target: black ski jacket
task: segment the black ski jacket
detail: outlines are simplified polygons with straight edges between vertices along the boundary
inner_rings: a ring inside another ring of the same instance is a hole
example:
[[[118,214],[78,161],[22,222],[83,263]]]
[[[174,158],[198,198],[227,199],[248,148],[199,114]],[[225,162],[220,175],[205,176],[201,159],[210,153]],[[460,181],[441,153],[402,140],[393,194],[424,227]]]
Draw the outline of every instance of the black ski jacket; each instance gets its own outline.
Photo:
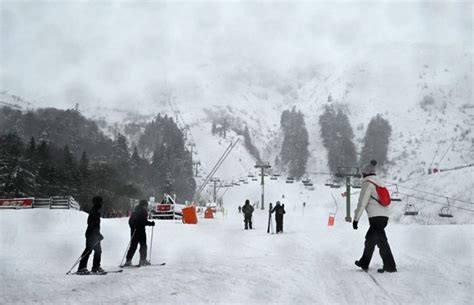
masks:
[[[278,204],[272,209],[272,213],[275,212],[276,217],[284,217],[282,216],[286,213],[283,206]]]
[[[140,206],[137,206],[134,211],[130,217],[129,222],[130,227],[132,230],[136,230],[139,232],[145,231],[145,226],[149,226],[154,224],[152,223],[154,222],[148,221],[148,214],[147,210]]]
[[[254,207],[249,204],[245,204],[242,208],[242,212],[247,216],[251,216],[254,211]]]
[[[100,217],[101,215],[98,209],[94,208],[92,208],[89,214],[87,222],[88,224],[85,234],[86,238],[97,239],[103,239],[103,237],[100,232]]]

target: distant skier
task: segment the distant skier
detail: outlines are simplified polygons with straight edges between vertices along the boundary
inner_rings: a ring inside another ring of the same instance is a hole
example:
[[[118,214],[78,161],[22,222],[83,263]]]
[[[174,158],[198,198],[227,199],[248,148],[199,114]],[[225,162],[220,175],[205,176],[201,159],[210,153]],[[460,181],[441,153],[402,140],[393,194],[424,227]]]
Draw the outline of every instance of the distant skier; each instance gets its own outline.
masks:
[[[252,205],[251,206],[249,201],[248,198],[245,202],[244,206],[242,207],[242,211],[244,215],[245,229],[245,230],[252,229],[252,215],[254,211],[254,207]]]
[[[101,196],[97,196],[92,199],[93,206],[89,214],[87,221],[88,226],[85,233],[86,241],[86,245],[85,249],[82,254],[77,273],[81,275],[88,274],[90,273],[87,268],[88,259],[92,251],[94,251],[93,263],[92,267],[91,272],[99,274],[107,273],[100,267],[101,259],[101,252],[102,252],[100,243],[103,238],[100,232],[100,221],[101,213],[100,211],[103,205],[103,200]]]
[[[276,229],[276,233],[283,233],[283,215],[286,213],[284,208],[284,204],[282,205],[281,206],[280,201],[277,201],[275,206],[272,210],[271,212],[273,213],[275,212]]]
[[[363,213],[364,209],[367,211],[370,226],[365,237],[365,247],[362,257],[354,263],[364,270],[368,269],[376,244],[379,249],[380,255],[383,261],[383,268],[376,270],[380,273],[387,272],[395,272],[397,271],[395,262],[384,230],[387,225],[389,213],[389,207],[381,205],[378,201],[380,201],[375,185],[383,187],[383,183],[377,179],[375,167],[377,163],[374,159],[362,169],[362,185],[357,208],[354,216],[353,227],[356,231],[358,228],[358,222]]]
[[[141,200],[137,206],[134,211],[131,215],[129,219],[129,224],[131,232],[131,238],[130,247],[126,256],[126,261],[124,266],[131,266],[133,257],[137,248],[138,244],[140,244],[140,258],[139,265],[142,266],[151,264],[146,260],[147,252],[147,240],[145,226],[155,226],[155,221],[148,221],[148,204],[147,200]]]
[[[240,206],[239,205],[238,209],[239,215],[242,211],[242,207]]]

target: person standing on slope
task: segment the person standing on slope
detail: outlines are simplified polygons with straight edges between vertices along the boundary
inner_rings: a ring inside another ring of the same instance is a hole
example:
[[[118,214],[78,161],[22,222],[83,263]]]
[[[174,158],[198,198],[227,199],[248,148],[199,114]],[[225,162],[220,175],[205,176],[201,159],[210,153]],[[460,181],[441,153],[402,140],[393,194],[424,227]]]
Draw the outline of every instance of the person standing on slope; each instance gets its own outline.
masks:
[[[90,273],[87,268],[88,259],[92,251],[94,251],[93,263],[92,267],[91,272],[100,274],[107,273],[100,267],[101,259],[101,254],[102,252],[100,243],[103,238],[100,232],[100,224],[101,210],[103,203],[103,199],[99,196],[95,196],[92,200],[93,206],[89,214],[87,221],[88,226],[85,233],[86,241],[86,245],[85,249],[82,254],[77,273],[81,275],[88,274]]]
[[[242,208],[242,211],[244,215],[245,229],[245,230],[252,229],[252,215],[254,211],[254,208],[250,203],[248,199],[245,202],[245,203]]]
[[[275,212],[276,229],[276,233],[283,233],[283,215],[286,213],[283,205],[280,204],[280,201],[277,201],[275,206],[272,210],[271,213]]]
[[[379,204],[379,196],[376,190],[376,185],[382,187],[385,185],[376,177],[376,172],[375,167],[377,163],[374,159],[362,169],[362,186],[357,206],[354,217],[353,225],[353,229],[358,230],[358,222],[365,209],[367,212],[370,226],[365,237],[365,246],[363,254],[359,260],[355,261],[355,265],[366,271],[368,268],[376,245],[378,246],[380,255],[383,261],[383,268],[376,270],[380,273],[387,272],[395,272],[397,271],[395,262],[386,236],[385,229],[387,225],[389,217],[389,207]]]
[[[126,256],[126,261],[124,266],[131,266],[133,257],[137,248],[138,244],[140,244],[140,258],[139,265],[142,266],[151,264],[146,260],[147,252],[147,240],[145,226],[155,226],[155,221],[148,221],[148,202],[145,200],[141,200],[137,206],[134,211],[131,215],[129,219],[129,224],[131,232],[131,238],[130,247]]]

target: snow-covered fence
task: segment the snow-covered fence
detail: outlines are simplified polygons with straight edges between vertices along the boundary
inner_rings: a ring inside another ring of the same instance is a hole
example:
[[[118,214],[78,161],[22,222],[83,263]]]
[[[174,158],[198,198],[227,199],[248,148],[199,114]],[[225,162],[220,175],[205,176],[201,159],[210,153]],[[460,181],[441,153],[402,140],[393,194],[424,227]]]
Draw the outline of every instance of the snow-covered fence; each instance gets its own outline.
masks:
[[[36,198],[34,199],[33,208],[50,208],[51,202],[51,198]]]
[[[55,197],[43,198],[35,198],[34,200],[33,207],[36,208],[62,209],[70,209],[70,208],[78,210],[80,209],[80,207],[77,201],[71,196],[53,196]]]

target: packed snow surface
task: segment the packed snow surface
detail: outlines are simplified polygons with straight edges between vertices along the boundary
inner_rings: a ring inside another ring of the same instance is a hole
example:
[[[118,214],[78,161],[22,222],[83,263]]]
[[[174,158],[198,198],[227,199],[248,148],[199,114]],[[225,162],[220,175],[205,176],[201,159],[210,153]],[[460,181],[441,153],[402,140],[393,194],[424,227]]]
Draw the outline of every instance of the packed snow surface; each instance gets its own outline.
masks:
[[[353,262],[361,256],[367,224],[366,219],[362,220],[357,231],[343,221],[344,215],[339,210],[334,227],[327,227],[327,216],[333,207],[313,201],[308,202],[304,211],[301,202],[289,202],[282,199],[286,204],[284,234],[266,234],[268,213],[257,208],[254,214],[254,230],[243,231],[243,218],[236,208],[229,209],[227,215],[217,214],[215,219],[199,219],[198,225],[185,225],[177,221],[159,221],[154,229],[152,263],[166,262],[166,266],[129,269],[122,273],[99,276],[65,275],[82,251],[85,243],[86,213],[70,210],[0,210],[1,247],[0,252],[1,266],[0,304],[188,304],[192,303],[297,304],[473,304],[473,225],[417,225],[389,224],[387,234],[400,272],[393,274],[377,274],[376,269],[382,267],[379,255],[375,253],[368,274],[355,267]],[[129,230],[126,218],[101,220],[102,232],[105,238],[102,244],[102,267],[107,270],[117,270],[129,240]],[[151,228],[147,228],[148,240],[151,236]],[[136,252],[134,262],[139,260]]]

